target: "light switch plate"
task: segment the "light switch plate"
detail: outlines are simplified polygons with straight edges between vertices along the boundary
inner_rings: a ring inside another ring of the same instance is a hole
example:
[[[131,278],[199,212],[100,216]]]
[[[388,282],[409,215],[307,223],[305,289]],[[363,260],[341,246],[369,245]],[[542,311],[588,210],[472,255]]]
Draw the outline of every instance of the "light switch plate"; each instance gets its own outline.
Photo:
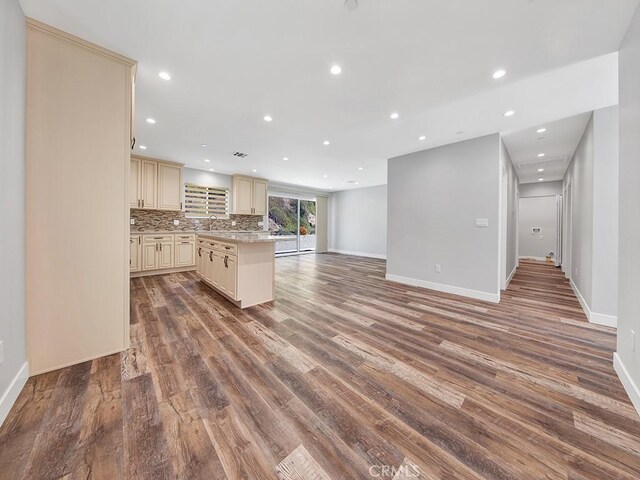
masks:
[[[135,225],[135,219],[133,218],[130,219],[130,224],[133,225]]]
[[[435,272],[437,273],[441,273],[442,269],[441,270],[441,266],[440,264],[436,264],[435,267]]]
[[[485,228],[489,226],[489,222],[487,218],[477,218],[475,219],[476,227],[481,228]]]
[[[178,220],[174,220],[173,222],[174,226],[178,226],[180,223],[180,221]]]
[[[232,226],[236,226],[237,222],[236,221],[232,221],[231,224]]]

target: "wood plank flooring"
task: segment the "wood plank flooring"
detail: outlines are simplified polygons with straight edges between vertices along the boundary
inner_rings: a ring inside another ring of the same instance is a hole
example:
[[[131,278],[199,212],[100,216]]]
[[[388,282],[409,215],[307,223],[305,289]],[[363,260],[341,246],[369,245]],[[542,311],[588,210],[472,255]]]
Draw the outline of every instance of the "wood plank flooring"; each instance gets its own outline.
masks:
[[[278,258],[276,302],[240,311],[204,285],[192,273],[136,278],[131,283],[131,347],[129,351],[31,378],[0,431],[0,479],[334,479],[619,479],[640,479],[640,421],[612,368],[615,330],[589,324],[562,273],[552,266],[523,262],[499,306],[384,281],[385,261],[329,254]]]

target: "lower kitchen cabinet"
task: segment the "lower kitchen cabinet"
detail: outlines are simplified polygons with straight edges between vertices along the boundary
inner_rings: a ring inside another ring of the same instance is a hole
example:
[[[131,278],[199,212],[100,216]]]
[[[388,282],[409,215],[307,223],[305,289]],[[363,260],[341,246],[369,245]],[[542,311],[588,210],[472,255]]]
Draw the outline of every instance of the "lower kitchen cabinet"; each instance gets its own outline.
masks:
[[[139,272],[141,269],[141,237],[138,235],[130,236],[130,272]]]
[[[196,263],[200,261],[201,257],[196,255],[195,234],[188,234],[165,235],[130,235],[130,272],[135,276],[159,273],[167,273],[173,271],[183,271],[192,270],[196,267]]]
[[[205,235],[198,235],[196,256],[197,274],[206,283],[241,308],[245,308],[273,300],[275,267],[274,243],[266,242],[246,242],[232,243],[221,240],[214,235]]]
[[[191,241],[181,241],[175,243],[175,266],[178,267],[192,266],[196,264],[195,253],[195,242]]]

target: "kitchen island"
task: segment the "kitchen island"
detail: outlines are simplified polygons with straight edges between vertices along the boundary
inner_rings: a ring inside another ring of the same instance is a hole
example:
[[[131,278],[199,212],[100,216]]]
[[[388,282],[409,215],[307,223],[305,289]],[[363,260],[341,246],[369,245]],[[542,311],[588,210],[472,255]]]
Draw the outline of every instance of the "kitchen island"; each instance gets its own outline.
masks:
[[[240,308],[245,308],[267,302],[273,301],[275,284],[275,247],[276,237],[270,236],[268,232],[258,233],[198,232],[196,242],[196,271],[198,276],[209,286],[214,289]]]

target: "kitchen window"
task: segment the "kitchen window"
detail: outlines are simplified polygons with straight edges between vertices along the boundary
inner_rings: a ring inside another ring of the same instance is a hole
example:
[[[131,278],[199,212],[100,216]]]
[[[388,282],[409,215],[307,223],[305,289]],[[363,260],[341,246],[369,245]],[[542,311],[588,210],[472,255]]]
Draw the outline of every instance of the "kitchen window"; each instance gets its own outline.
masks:
[[[222,187],[211,187],[189,183],[185,183],[185,190],[184,211],[187,218],[208,218],[214,215],[219,218],[224,218],[229,216],[229,189]]]

